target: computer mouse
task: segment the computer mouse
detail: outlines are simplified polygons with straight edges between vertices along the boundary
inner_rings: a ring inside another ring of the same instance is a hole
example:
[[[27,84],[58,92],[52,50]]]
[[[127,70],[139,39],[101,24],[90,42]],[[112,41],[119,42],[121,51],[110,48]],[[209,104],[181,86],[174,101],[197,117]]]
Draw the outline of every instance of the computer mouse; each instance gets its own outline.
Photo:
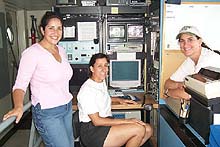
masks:
[[[136,97],[130,94],[127,94],[127,96],[128,96],[130,100],[136,101]]]

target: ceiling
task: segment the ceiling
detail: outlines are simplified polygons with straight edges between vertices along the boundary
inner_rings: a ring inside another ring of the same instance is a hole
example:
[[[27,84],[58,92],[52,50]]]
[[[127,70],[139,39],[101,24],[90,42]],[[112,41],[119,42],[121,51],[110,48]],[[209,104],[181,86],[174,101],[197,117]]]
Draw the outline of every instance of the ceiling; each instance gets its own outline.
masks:
[[[55,5],[56,1],[57,0],[4,0],[4,1],[6,4],[14,6],[19,9],[32,10],[42,10],[51,9],[51,7]]]

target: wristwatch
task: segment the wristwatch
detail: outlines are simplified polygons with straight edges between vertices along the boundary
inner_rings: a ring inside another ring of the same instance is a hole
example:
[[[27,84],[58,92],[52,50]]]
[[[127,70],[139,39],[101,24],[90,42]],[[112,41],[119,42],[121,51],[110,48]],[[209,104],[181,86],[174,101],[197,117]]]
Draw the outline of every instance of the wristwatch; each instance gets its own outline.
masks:
[[[170,96],[168,94],[169,90],[170,89],[167,89],[164,91],[164,95],[166,98]]]

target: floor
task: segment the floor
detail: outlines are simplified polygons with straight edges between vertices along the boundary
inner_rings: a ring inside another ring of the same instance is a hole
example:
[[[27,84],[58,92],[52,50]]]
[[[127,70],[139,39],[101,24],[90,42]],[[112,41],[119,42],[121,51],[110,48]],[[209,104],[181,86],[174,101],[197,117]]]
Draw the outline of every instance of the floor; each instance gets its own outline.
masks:
[[[28,114],[27,115],[21,123],[16,132],[4,143],[2,147],[28,147],[30,133],[31,123],[31,116],[32,115]],[[152,140],[147,142],[141,147],[156,147],[156,145],[153,145]],[[77,143],[75,143],[75,147],[79,147],[81,146]],[[44,147],[43,142],[42,144],[41,142],[40,147]]]
[[[28,143],[29,139],[30,130],[18,130],[2,147],[28,147]],[[141,147],[153,147],[151,143],[150,142],[148,142],[146,143]],[[76,142],[75,147],[79,147],[81,146],[77,143]],[[40,147],[44,147],[43,142],[42,144],[41,142]]]
[[[17,132],[13,135],[11,137],[2,147],[28,147],[29,140],[30,130],[26,129],[25,130],[21,130],[15,131]],[[44,147],[43,143],[41,143],[40,147]]]

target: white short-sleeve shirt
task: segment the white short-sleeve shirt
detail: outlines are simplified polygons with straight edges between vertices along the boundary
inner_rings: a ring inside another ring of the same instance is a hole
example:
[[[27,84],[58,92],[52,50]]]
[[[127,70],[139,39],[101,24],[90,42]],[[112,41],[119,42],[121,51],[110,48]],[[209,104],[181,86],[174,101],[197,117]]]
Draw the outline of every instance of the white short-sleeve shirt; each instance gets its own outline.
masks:
[[[99,112],[100,117],[105,117],[112,116],[111,109],[111,99],[108,93],[107,88],[105,81],[98,83],[92,80],[93,79],[88,79],[81,87],[79,92],[77,96],[78,103],[79,115],[80,122],[87,122],[91,121],[91,120],[88,115],[91,114],[95,114],[93,113]]]
[[[185,77],[193,74],[198,73],[201,68],[210,66],[213,67],[220,68],[220,55],[212,51],[205,48],[202,48],[200,57],[196,66],[194,62],[193,62],[191,58],[188,57],[177,70],[175,73],[174,72],[170,78],[172,80],[180,82],[183,82]]]

